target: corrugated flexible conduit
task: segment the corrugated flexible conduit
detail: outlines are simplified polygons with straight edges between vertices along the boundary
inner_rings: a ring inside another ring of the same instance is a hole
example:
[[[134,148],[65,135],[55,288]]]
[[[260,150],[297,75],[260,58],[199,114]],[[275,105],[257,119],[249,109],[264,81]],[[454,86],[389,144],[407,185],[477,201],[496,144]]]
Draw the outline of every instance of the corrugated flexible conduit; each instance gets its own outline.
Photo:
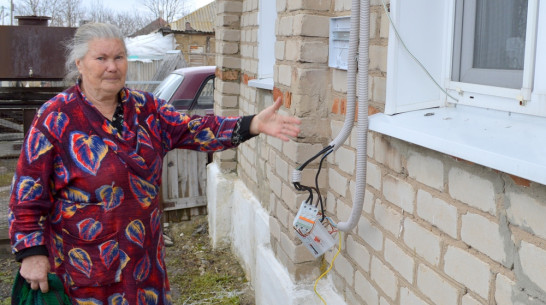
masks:
[[[357,85],[356,87],[357,71],[357,53],[359,37],[360,0],[352,0],[351,14],[350,19],[350,29],[347,71],[347,104],[346,115],[343,127],[337,136],[329,145],[335,152],[347,139],[352,131],[355,116],[356,100],[356,93]]]
[[[364,202],[365,189],[366,185],[367,145],[368,121],[368,70],[369,54],[368,50],[369,46],[369,0],[353,0],[353,7],[355,6],[355,2],[360,3],[359,16],[359,41],[358,70],[358,99],[359,103],[358,112],[357,137],[356,184],[352,210],[349,219],[344,222],[339,222],[337,225],[338,230],[347,232],[353,229],[356,225],[361,215]],[[354,115],[351,117],[347,111],[347,116],[345,122],[354,120]],[[347,108],[349,110],[349,99]],[[342,136],[341,133],[338,137]],[[348,83],[348,86],[352,84]]]
[[[357,155],[356,178],[356,192],[353,201],[353,207],[349,219],[345,222],[339,222],[336,229],[347,232],[353,229],[357,224],[361,214],[364,201],[365,188],[366,184],[367,141],[368,123],[368,62],[369,58],[368,54],[369,40],[369,0],[352,0],[350,23],[350,31],[348,57],[347,82],[347,109],[344,124],[341,131],[331,143],[320,153],[337,150],[346,141],[352,130],[355,116],[356,100],[356,89],[358,88],[359,103],[358,112],[357,135]],[[292,182],[299,183],[303,177],[300,169],[295,169],[292,174]],[[306,162],[301,168],[305,167],[312,159]],[[357,47],[358,49],[358,61],[357,58]]]

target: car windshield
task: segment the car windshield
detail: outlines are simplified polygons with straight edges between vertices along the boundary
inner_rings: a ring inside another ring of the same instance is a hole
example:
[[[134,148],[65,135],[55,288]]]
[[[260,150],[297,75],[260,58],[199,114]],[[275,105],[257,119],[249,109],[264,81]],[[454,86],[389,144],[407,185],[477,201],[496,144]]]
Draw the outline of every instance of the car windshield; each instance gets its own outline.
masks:
[[[182,82],[185,76],[178,74],[173,73],[166,77],[153,92],[154,96],[161,99],[168,101],[171,99],[176,90]]]

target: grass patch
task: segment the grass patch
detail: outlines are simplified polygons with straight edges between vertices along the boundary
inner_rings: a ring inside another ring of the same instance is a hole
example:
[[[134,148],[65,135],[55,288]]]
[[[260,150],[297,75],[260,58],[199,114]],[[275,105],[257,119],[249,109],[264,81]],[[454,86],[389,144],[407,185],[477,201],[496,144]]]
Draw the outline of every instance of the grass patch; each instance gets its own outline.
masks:
[[[6,174],[0,174],[0,187],[9,186],[11,185],[13,177],[13,173],[8,173]]]
[[[12,284],[14,280],[15,276],[11,270],[7,269],[3,269],[1,270],[0,271],[0,282],[8,284]]]
[[[12,255],[3,252],[0,256],[0,305],[6,305],[11,304],[11,292],[16,273],[19,268],[19,263],[16,263]]]
[[[213,249],[209,243],[206,217],[198,216],[188,222],[175,225],[169,228],[169,233],[174,240],[175,246],[167,248],[166,263],[172,293],[173,305],[203,305],[207,304],[224,305],[254,305],[254,296],[244,274],[243,270],[229,249]]]
[[[177,276],[174,280],[182,289],[180,292],[182,297],[175,301],[175,304],[210,304],[233,305],[239,305],[239,291],[228,290],[232,284],[238,280],[230,276],[207,273],[203,275],[192,275],[188,276],[184,275]]]
[[[16,167],[18,159],[19,158],[0,158],[0,187],[6,186],[10,186],[12,182],[13,177]]]

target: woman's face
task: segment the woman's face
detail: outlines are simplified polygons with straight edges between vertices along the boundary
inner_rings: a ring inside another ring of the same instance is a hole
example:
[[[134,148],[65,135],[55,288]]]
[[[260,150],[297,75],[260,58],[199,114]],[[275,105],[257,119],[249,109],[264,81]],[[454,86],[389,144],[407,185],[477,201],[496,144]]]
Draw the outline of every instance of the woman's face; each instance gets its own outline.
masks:
[[[88,51],[85,56],[81,59],[76,60],[76,64],[82,78],[82,82],[86,94],[91,94],[96,97],[101,96],[107,96],[116,95],[124,87],[128,65],[127,60],[126,52],[121,41],[117,39],[94,39],[89,42],[88,47]]]

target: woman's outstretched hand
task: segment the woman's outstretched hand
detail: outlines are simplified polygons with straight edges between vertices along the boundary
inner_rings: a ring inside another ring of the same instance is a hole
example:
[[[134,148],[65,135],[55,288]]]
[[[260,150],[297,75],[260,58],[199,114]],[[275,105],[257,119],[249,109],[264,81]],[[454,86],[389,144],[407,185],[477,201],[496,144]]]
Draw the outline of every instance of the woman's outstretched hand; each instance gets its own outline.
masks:
[[[278,110],[283,103],[280,97],[276,99],[273,105],[266,108],[257,114],[252,120],[250,126],[250,134],[255,135],[262,133],[279,138],[284,141],[288,141],[290,137],[296,137],[300,131],[299,124],[301,124],[301,120],[295,117],[283,116],[278,114]]]

